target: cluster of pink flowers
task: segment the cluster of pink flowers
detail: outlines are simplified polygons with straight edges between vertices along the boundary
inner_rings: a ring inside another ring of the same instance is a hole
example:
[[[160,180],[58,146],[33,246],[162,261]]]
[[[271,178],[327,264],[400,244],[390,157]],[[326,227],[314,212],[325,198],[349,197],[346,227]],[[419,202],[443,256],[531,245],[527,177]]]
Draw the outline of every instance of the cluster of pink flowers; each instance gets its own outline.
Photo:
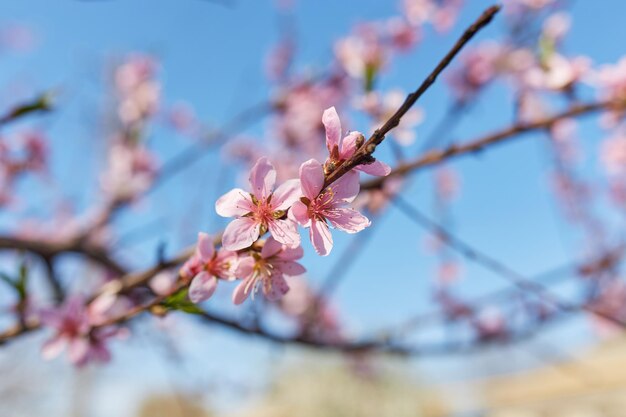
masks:
[[[44,326],[54,329],[55,335],[45,342],[42,349],[42,354],[45,359],[53,359],[67,349],[69,361],[77,366],[82,366],[90,362],[108,362],[111,356],[106,344],[109,339],[126,337],[127,329],[115,326],[96,327],[105,323],[117,300],[114,296],[104,295],[87,305],[83,297],[77,296],[70,297],[62,306],[41,310],[40,319]]]
[[[324,164],[312,158],[300,165],[299,178],[286,180],[276,187],[278,172],[266,157],[260,157],[251,170],[249,178],[250,192],[236,187],[218,199],[215,206],[217,214],[224,217],[234,217],[225,230],[221,239],[222,247],[216,250],[208,235],[200,233],[196,251],[181,270],[181,277],[191,280],[189,293],[191,301],[198,302],[205,300],[213,294],[219,280],[241,279],[233,294],[233,302],[239,304],[261,287],[267,299],[274,301],[279,299],[290,289],[284,276],[295,276],[303,274],[306,270],[296,261],[304,256],[298,226],[309,229],[309,237],[316,252],[323,257],[332,251],[333,243],[330,227],[349,233],[357,233],[370,225],[370,220],[349,206],[359,192],[359,170],[372,175],[386,175],[391,171],[387,165],[379,161],[360,165],[325,187],[326,175],[351,158],[364,141],[363,134],[353,131],[343,137],[341,123],[335,107],[324,110],[322,121],[325,128],[328,156]],[[261,239],[267,232],[271,236],[265,240]]]

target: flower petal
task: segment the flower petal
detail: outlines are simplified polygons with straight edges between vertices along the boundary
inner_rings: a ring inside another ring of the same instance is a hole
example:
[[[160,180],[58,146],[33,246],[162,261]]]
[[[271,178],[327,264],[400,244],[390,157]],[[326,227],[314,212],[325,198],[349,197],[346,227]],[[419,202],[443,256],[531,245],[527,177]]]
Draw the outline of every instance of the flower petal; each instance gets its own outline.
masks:
[[[368,218],[357,211],[349,208],[337,208],[332,211],[332,216],[327,215],[326,218],[334,227],[348,233],[356,233],[371,225],[371,223]]]
[[[217,214],[223,217],[227,217],[242,216],[253,211],[253,204],[249,193],[239,188],[235,188],[222,196],[216,201],[215,207]]]
[[[203,271],[196,275],[193,279],[189,287],[189,299],[194,303],[198,303],[206,300],[212,296],[216,289],[218,284],[217,278],[211,275],[207,271]]]
[[[57,357],[65,348],[67,344],[67,338],[57,335],[45,342],[42,348],[41,353],[42,357],[46,360],[50,360]]]
[[[304,274],[306,272],[306,268],[300,264],[296,262],[290,261],[285,262],[275,262],[274,265],[276,269],[281,271],[284,275],[291,276],[295,276]]]
[[[342,143],[340,157],[342,159],[348,159],[353,156],[356,150],[356,141],[359,136],[362,136],[362,133],[357,131],[353,131],[343,138]]]
[[[275,256],[285,249],[284,245],[275,240],[272,236],[266,240],[264,245],[261,251],[262,258],[266,259],[270,257]]]
[[[326,142],[329,153],[332,153],[333,147],[340,147],[341,129],[341,123],[338,115],[336,111],[335,107],[330,107],[324,111],[322,119],[322,123],[324,124],[326,132]]]
[[[243,249],[248,247],[258,239],[259,235],[260,224],[251,218],[239,218],[241,219],[236,219],[229,223],[224,232],[222,239],[222,245],[225,249],[233,251]]]
[[[261,157],[252,168],[250,172],[249,181],[252,189],[252,193],[260,200],[267,198],[271,193],[273,191],[276,179],[276,172],[273,166],[266,157]]]
[[[387,176],[391,172],[391,168],[386,164],[380,161],[376,161],[369,164],[363,164],[355,167],[355,169],[374,176]]]
[[[324,173],[322,165],[316,159],[310,159],[302,164],[299,171],[302,193],[310,200],[314,200],[319,195],[324,183]]]
[[[244,302],[248,297],[253,286],[248,286],[248,280],[244,280],[239,283],[233,292],[232,296],[232,300],[234,304],[238,305]]]
[[[296,201],[290,209],[289,214],[289,218],[299,223],[302,227],[307,227],[310,221],[308,214],[308,209],[306,205],[300,201]]]
[[[264,280],[263,291],[267,299],[271,301],[276,301],[283,297],[289,290],[289,287],[284,277],[280,274],[274,274],[265,281]]]
[[[80,366],[84,365],[87,361],[90,350],[90,344],[88,340],[82,337],[78,337],[73,339],[69,342],[68,357],[71,363],[75,365]]]
[[[316,220],[312,220],[310,230],[310,238],[313,245],[316,251],[319,255],[324,256],[328,255],[332,249],[333,245],[333,240],[329,228],[325,222]]]
[[[275,210],[286,210],[292,206],[294,202],[295,202],[300,198],[302,193],[300,184],[300,180],[296,179],[292,179],[287,181],[286,181],[277,188],[272,197],[271,203]]]
[[[277,241],[286,245],[290,247],[296,247],[300,245],[300,236],[297,230],[297,224],[289,218],[284,220],[275,220],[268,223],[268,228],[271,234]]]
[[[212,259],[215,253],[215,248],[211,237],[207,233],[199,232],[198,237],[197,248],[199,256],[202,261],[206,262]]]
[[[360,189],[359,174],[352,169],[328,187],[334,192],[333,200],[336,202],[350,202],[354,200],[358,194]]]

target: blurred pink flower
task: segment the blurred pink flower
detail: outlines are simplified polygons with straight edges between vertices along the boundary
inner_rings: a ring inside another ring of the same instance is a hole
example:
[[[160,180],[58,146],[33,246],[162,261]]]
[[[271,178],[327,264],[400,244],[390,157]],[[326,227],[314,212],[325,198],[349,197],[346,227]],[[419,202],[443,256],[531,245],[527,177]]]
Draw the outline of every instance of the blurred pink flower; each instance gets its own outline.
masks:
[[[303,251],[302,247],[291,248],[278,242],[270,236],[265,242],[260,252],[252,252],[247,256],[240,259],[235,273],[242,281],[234,290],[232,297],[234,304],[240,304],[247,299],[249,295],[255,293],[261,286],[265,296],[271,301],[275,301],[279,299],[289,291],[289,287],[285,279],[285,275],[290,276],[300,275],[306,272],[305,268],[295,261],[303,257]]]
[[[219,215],[225,217],[237,217],[226,228],[222,239],[223,247],[228,250],[240,250],[248,247],[267,231],[278,241],[290,247],[297,247],[300,243],[300,239],[295,222],[285,216],[287,211],[299,197],[300,189],[300,181],[295,179],[286,181],[274,191],[276,179],[276,172],[273,165],[264,156],[257,161],[250,172],[249,182],[252,189],[252,194],[236,187],[218,199],[216,203],[216,210]]]
[[[83,298],[79,296],[71,297],[60,307],[43,310],[40,315],[43,325],[54,329],[56,333],[53,337],[44,343],[42,350],[42,356],[46,359],[52,359],[56,357],[67,348],[69,361],[78,366],[82,366],[90,362],[108,362],[110,358],[110,353],[106,345],[107,340],[114,337],[122,337],[126,335],[127,330],[111,326],[99,328],[92,327],[102,322],[106,309],[110,308],[113,303],[108,295],[100,299],[94,300],[88,308]]]
[[[294,203],[289,215],[301,225],[308,228],[311,241],[317,253],[322,256],[328,255],[332,248],[333,242],[328,223],[330,223],[333,227],[348,233],[357,233],[370,225],[370,221],[364,216],[355,210],[345,207],[349,203],[354,200],[359,191],[358,175],[350,172],[345,175],[322,191],[324,183],[324,175],[322,165],[317,161],[312,159],[302,164],[300,168],[300,183],[304,197]]]

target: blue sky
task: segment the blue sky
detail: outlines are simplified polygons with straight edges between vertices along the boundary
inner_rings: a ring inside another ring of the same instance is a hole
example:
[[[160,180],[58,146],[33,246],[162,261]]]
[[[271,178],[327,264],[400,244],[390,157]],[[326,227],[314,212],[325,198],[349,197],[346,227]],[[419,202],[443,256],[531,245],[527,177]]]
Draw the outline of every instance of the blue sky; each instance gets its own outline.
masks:
[[[18,91],[0,89],[0,101],[4,106],[48,87],[60,88],[59,110],[37,122],[48,129],[55,146],[53,171],[57,179],[52,191],[60,189],[81,208],[93,201],[97,184],[98,154],[104,149],[99,116],[105,107],[102,95],[107,64],[129,52],[142,51],[154,54],[161,60],[165,102],[189,101],[204,121],[218,124],[239,110],[265,99],[268,89],[263,72],[264,54],[278,38],[278,19],[270,1],[240,0],[231,8],[199,0],[124,0],[98,1],[4,0],[0,5],[0,24],[21,23],[34,27],[39,42],[30,54],[0,54],[0,86],[18,82]],[[547,181],[549,163],[546,144],[537,137],[527,137],[476,156],[465,157],[453,163],[462,175],[462,194],[452,207],[455,231],[470,243],[526,274],[533,275],[566,262],[580,253],[580,239],[560,218]],[[375,234],[334,296],[352,332],[372,331],[432,308],[431,292],[434,258],[423,251],[425,233],[393,208],[374,230]],[[145,240],[119,252],[138,266],[152,262],[157,243],[166,241],[169,254],[193,241],[193,233],[177,231],[189,215],[199,228],[213,232],[225,224],[212,211],[212,200],[236,183],[236,171],[215,154],[208,156],[154,194],[152,201],[119,218],[117,225],[122,232],[157,219],[161,226]],[[332,41],[347,32],[354,22],[390,16],[397,11],[396,2],[373,0],[345,1],[327,0],[301,1],[296,10],[299,63],[322,69],[330,62]],[[250,344],[248,339],[210,328],[199,332],[185,347],[207,373],[264,380],[273,357],[264,343]],[[626,39],[626,27],[622,23],[625,4],[613,1],[610,7],[598,7],[597,2],[578,2],[572,7],[574,24],[566,45],[567,52],[589,55],[595,63],[615,62],[624,52],[620,39]],[[428,73],[461,31],[490,1],[468,1],[456,29],[443,36],[428,32],[425,41],[412,55],[400,57],[387,72],[381,87],[411,89]],[[507,124],[511,119],[510,98],[505,89],[495,87],[459,124],[450,138],[461,141]],[[418,129],[419,137],[426,137],[444,113],[450,95],[440,82],[420,102],[427,119]],[[505,285],[499,278],[478,266],[467,264],[461,288],[466,294],[479,293]],[[321,282],[349,240],[342,237],[332,255],[322,260],[313,255],[307,242],[305,263],[314,282]],[[429,174],[420,175],[406,195],[409,201],[428,212],[432,207]],[[165,157],[190,142],[158,127],[150,138]],[[34,190],[41,209],[33,208],[28,214],[38,214],[54,203],[53,192],[28,180],[21,190]],[[603,137],[593,122],[581,124],[581,140],[592,145]],[[149,363],[137,366],[137,379],[162,372],[154,369],[160,358],[157,354]],[[129,352],[120,352],[119,368],[132,361],[143,348],[135,339]],[[586,169],[591,172],[599,167],[593,146],[587,146]],[[215,190],[215,177],[224,170],[232,175]],[[498,35],[498,20],[478,38]],[[123,374],[116,365],[104,373],[110,379]],[[264,132],[263,123],[249,130],[250,134]],[[227,290],[219,294],[218,304],[228,298]],[[210,358],[220,357],[219,364],[204,357],[210,352]],[[383,150],[381,158],[391,160],[389,152]],[[7,227],[15,220],[3,216]],[[366,124],[350,128],[366,129]]]

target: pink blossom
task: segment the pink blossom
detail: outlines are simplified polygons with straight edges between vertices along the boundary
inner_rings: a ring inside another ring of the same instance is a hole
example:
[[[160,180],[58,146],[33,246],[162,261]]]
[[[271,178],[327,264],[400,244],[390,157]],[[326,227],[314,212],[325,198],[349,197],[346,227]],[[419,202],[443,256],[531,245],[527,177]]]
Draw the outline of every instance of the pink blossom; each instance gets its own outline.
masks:
[[[213,240],[208,234],[200,232],[198,235],[198,240],[195,253],[182,267],[180,273],[183,278],[187,279],[191,278],[191,283],[189,289],[189,298],[192,302],[197,303],[204,301],[212,296],[218,284],[218,279],[222,279],[229,280],[234,279],[233,271],[237,260],[237,253],[224,249],[216,250]]]
[[[418,34],[415,28],[409,24],[406,20],[398,17],[389,19],[387,23],[387,30],[389,34],[391,45],[397,49],[405,51],[408,50],[415,45],[418,40]]]
[[[626,135],[622,132],[621,132],[603,142],[601,149],[601,160],[607,172],[612,175],[626,174]]]
[[[124,336],[127,330],[111,326],[99,328],[93,328],[93,326],[103,321],[103,308],[109,308],[112,304],[107,296],[102,302],[95,300],[89,308],[85,304],[84,299],[78,295],[67,300],[62,306],[41,311],[41,320],[44,326],[53,328],[57,333],[43,344],[42,355],[45,359],[51,359],[56,357],[67,348],[70,362],[77,366],[82,366],[90,362],[108,362],[110,358],[110,353],[105,343],[107,339]]]
[[[121,141],[117,141],[112,146],[109,152],[109,164],[108,169],[102,177],[101,182],[103,190],[111,195],[121,199],[132,199],[144,192],[150,187],[157,174],[158,168],[158,164],[153,154],[145,146],[127,144]]]
[[[325,164],[325,168],[331,171],[330,167],[337,167],[345,161],[352,157],[358,148],[357,146],[359,139],[363,140],[363,136],[360,132],[352,131],[341,140],[342,130],[341,123],[338,115],[334,107],[330,107],[324,111],[322,119],[326,132],[326,143],[329,154],[329,157]],[[379,161],[372,162],[374,163],[357,165],[354,169],[375,176],[387,176],[391,170],[389,166]]]
[[[322,191],[324,183],[324,175],[322,165],[317,161],[312,159],[302,164],[300,168],[300,181],[304,197],[293,204],[290,214],[302,227],[308,227],[311,241],[317,253],[322,256],[328,255],[332,248],[333,242],[328,223],[330,223],[333,227],[348,233],[357,233],[370,225],[370,221],[364,216],[358,212],[345,206],[354,200],[359,191],[358,175],[348,173]]]
[[[586,57],[581,56],[572,58],[567,58],[553,52],[548,58],[543,60],[541,67],[537,66],[530,68],[524,77],[526,84],[532,88],[558,91],[567,89],[580,80],[586,75],[590,67],[590,60]]]
[[[222,240],[223,247],[228,250],[240,250],[248,247],[267,231],[278,241],[290,247],[297,247],[300,243],[300,239],[295,222],[286,217],[287,211],[299,197],[300,184],[298,180],[289,180],[285,182],[275,190],[276,174],[274,166],[264,157],[259,159],[250,171],[249,182],[252,189],[251,193],[235,188],[218,199],[216,203],[216,210],[219,215],[225,217],[237,217],[226,227]]]
[[[357,25],[355,33],[337,42],[334,49],[337,59],[347,74],[354,78],[365,79],[374,75],[384,66],[387,60],[388,51],[384,44],[379,28],[373,23]]]
[[[242,282],[235,288],[232,298],[235,304],[240,304],[247,299],[249,295],[254,293],[261,287],[265,296],[271,301],[277,301],[289,291],[289,287],[284,277],[300,275],[306,272],[305,268],[295,261],[303,257],[303,251],[302,247],[291,248],[278,242],[270,236],[265,242],[260,252],[251,251],[249,255],[241,259],[238,264],[235,275],[241,278]]]

